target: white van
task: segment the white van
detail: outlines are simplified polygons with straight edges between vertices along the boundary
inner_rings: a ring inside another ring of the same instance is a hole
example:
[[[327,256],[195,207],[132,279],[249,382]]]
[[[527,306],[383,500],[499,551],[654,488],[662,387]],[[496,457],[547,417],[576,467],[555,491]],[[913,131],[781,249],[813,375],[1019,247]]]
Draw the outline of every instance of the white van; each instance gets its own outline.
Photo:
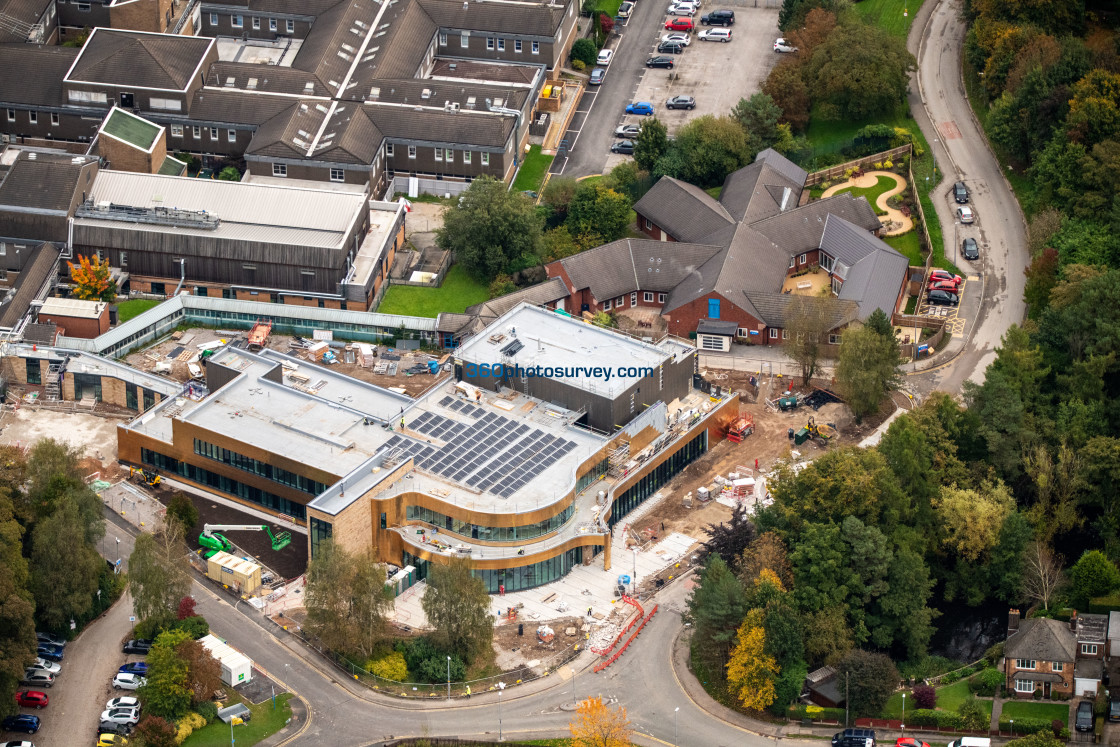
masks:
[[[962,738],[949,742],[947,747],[991,747],[991,739],[987,738],[973,737],[962,737]]]

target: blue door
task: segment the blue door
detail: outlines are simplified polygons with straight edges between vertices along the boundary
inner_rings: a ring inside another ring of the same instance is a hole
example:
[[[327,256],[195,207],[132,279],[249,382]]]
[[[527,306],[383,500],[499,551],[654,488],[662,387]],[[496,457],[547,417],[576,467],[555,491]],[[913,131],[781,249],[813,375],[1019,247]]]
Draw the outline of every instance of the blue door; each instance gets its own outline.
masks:
[[[709,299],[708,304],[708,317],[711,319],[716,320],[720,319],[720,299]]]

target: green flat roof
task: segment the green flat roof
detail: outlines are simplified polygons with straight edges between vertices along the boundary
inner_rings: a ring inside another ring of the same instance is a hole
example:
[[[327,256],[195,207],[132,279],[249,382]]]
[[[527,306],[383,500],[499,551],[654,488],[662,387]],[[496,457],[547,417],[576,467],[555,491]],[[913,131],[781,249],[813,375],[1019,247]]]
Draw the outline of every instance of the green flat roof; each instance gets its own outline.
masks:
[[[150,150],[159,134],[160,128],[156,125],[119,109],[114,109],[103,126],[102,131],[112,136],[146,151]]]
[[[157,173],[161,175],[165,175],[180,176],[184,174],[187,164],[171,156],[166,156]]]

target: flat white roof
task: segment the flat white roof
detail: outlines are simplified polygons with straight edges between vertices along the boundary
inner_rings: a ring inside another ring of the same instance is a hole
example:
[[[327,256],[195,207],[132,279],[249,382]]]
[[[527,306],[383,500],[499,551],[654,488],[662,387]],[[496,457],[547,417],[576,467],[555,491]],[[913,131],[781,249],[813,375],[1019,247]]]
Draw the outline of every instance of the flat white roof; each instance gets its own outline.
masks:
[[[106,302],[84,300],[68,298],[56,298],[52,297],[45,300],[38,313],[53,316],[62,316],[74,318],[98,319],[107,307]]]

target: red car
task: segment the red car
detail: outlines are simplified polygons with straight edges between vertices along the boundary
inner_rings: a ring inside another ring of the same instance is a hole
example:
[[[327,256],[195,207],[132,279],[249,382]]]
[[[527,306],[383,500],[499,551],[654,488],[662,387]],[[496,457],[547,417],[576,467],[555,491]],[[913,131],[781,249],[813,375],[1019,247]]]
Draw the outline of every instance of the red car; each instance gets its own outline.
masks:
[[[928,743],[923,742],[911,737],[901,737],[896,740],[896,747],[930,747]]]
[[[694,30],[695,26],[693,20],[689,18],[676,18],[667,22],[664,28],[669,30],[676,31],[690,32]]]
[[[49,702],[49,698],[45,693],[38,691],[20,691],[15,694],[15,699],[18,706],[40,709],[47,706]]]
[[[959,285],[950,281],[931,281],[928,290],[943,290],[952,293],[959,293]]]
[[[964,281],[961,276],[952,274],[947,271],[938,269],[933,269],[930,274],[931,282],[936,281],[949,281],[957,284],[958,285]]]

